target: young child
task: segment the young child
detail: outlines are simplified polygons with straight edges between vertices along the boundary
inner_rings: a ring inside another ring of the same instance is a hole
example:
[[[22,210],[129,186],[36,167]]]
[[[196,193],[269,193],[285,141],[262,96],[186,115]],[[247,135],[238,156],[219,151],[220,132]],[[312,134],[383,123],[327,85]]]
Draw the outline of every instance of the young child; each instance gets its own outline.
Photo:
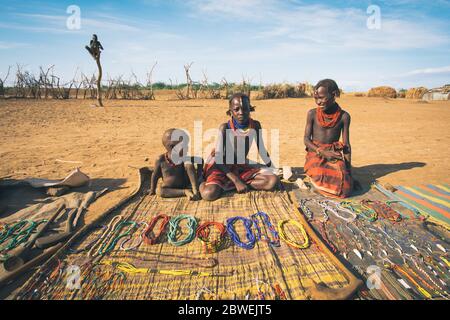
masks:
[[[171,128],[165,131],[163,135],[162,142],[167,152],[161,155],[156,159],[153,172],[151,178],[150,194],[154,195],[156,193],[162,197],[168,198],[185,196],[192,200],[200,199],[198,184],[199,178],[201,174],[202,164],[196,170],[194,166],[194,162],[192,157],[187,158],[183,153],[187,148],[189,141],[187,134],[183,130]],[[157,188],[158,179],[162,177],[162,185]]]
[[[325,79],[318,82],[314,89],[314,95],[315,101],[318,107],[309,111],[307,117],[304,139],[307,152],[304,168],[306,174],[310,179],[314,187],[323,195],[338,198],[344,198],[349,196],[352,190],[353,182],[351,174],[351,149],[349,137],[350,115],[345,111],[336,103],[335,98],[340,96],[340,91],[335,81],[330,79]],[[342,142],[339,140],[342,132]]]
[[[254,140],[256,140],[256,144],[260,155],[266,165],[270,167],[272,163],[264,145],[260,132],[262,128],[260,122],[254,120],[250,117],[250,113],[253,109],[250,104],[250,100],[247,95],[240,93],[232,96],[229,102],[229,109],[226,114],[231,116],[230,120],[220,126],[219,131],[218,143],[216,148],[212,153],[204,168],[204,176],[205,180],[200,186],[200,192],[203,199],[211,201],[215,200],[220,197],[223,191],[236,189],[238,193],[244,193],[251,189],[272,191],[278,182],[278,177],[268,170],[261,169],[254,166],[250,165],[247,157],[251,146]]]

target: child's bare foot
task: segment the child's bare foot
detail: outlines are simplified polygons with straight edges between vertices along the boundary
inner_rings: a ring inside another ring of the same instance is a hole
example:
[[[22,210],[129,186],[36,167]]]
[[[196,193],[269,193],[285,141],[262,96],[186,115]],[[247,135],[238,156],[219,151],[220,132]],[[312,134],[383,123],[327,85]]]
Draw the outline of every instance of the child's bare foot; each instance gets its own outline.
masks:
[[[194,200],[200,200],[201,198],[201,196],[199,190],[195,190],[194,188],[193,192],[194,196]]]
[[[195,200],[195,195],[193,191],[189,189],[185,189],[184,194],[185,192],[186,197],[190,200]]]

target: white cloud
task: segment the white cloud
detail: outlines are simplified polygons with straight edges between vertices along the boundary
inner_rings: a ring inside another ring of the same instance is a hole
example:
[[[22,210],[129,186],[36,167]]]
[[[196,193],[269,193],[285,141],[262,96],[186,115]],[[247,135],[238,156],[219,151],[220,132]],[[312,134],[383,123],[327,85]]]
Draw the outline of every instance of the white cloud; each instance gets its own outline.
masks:
[[[95,28],[99,30],[117,31],[130,32],[137,32],[142,30],[135,26],[121,22],[119,18],[109,15],[103,15],[95,19],[91,18],[85,18],[82,13],[81,18],[81,28]],[[57,30],[62,29],[66,29],[66,23],[68,16],[53,15],[35,14],[18,14],[16,15],[37,20],[42,23],[43,22],[52,25]],[[36,32],[40,29],[35,29]]]
[[[274,0],[201,0],[191,0],[187,3],[197,11],[202,14],[207,14],[215,16],[223,16],[228,18],[231,20],[238,18],[247,18],[252,17],[257,19],[258,17],[262,18],[262,14],[271,10],[274,5]]]
[[[0,50],[7,49],[13,49],[23,47],[25,47],[29,45],[25,43],[11,42],[0,41]]]
[[[25,25],[14,23],[0,23],[0,29],[8,29],[40,33],[47,33],[58,34],[74,32],[79,32],[76,30],[70,30],[64,27],[65,28],[46,27],[30,25]]]
[[[427,68],[414,70],[409,72],[405,74],[406,76],[415,75],[422,75],[433,74],[450,73],[450,66],[442,66],[444,67],[431,68]]]
[[[432,67],[417,69],[411,71],[400,73],[383,76],[382,75],[381,80],[386,81],[390,80],[397,81],[406,81],[421,80],[433,78],[437,79],[438,78],[443,78],[448,77],[448,74],[450,74],[450,65],[448,66],[436,67]]]
[[[444,27],[437,22],[428,20],[419,20],[409,21],[398,17],[394,18],[381,11],[381,29],[369,30],[366,25],[368,16],[364,8],[334,8],[323,5],[307,5],[303,4],[284,6],[278,1],[272,0],[229,1],[211,0],[190,0],[190,4],[197,18],[202,18],[207,12],[207,19],[221,17],[230,21],[239,20],[254,26],[242,31],[254,39],[262,39],[283,45],[287,41],[291,41],[293,51],[298,46],[302,49],[307,45],[321,49],[325,46],[340,49],[367,49],[400,50],[415,48],[426,48],[450,43],[450,38]],[[260,23],[263,27],[259,27]]]

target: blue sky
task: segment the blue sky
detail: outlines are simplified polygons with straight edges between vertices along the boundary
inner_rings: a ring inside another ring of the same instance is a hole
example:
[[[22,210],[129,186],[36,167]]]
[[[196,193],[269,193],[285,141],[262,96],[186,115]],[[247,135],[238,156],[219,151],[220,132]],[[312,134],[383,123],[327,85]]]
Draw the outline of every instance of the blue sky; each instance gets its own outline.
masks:
[[[133,71],[143,83],[147,72],[156,60],[154,81],[184,82],[183,65],[193,61],[192,78],[199,81],[204,71],[210,80],[219,82],[224,76],[229,81],[240,81],[244,75],[256,84],[263,83],[308,81],[312,83],[326,77],[334,78],[344,90],[364,90],[377,85],[390,85],[396,88],[406,88],[422,85],[433,88],[450,82],[450,0],[424,1],[420,0],[356,1],[244,0],[165,0],[105,1],[9,1],[0,0],[0,76],[4,76],[9,65],[21,64],[26,69],[36,73],[42,67],[55,66],[55,73],[69,81],[77,70],[88,74],[95,71],[95,64],[83,47],[89,42],[92,33],[97,33],[105,49],[102,57],[105,79],[123,74],[127,79]],[[70,14],[66,12],[69,5],[77,5],[81,11],[81,29],[71,30],[66,27],[66,21]],[[381,24],[379,29],[367,29],[368,5],[377,5],[380,9]]]

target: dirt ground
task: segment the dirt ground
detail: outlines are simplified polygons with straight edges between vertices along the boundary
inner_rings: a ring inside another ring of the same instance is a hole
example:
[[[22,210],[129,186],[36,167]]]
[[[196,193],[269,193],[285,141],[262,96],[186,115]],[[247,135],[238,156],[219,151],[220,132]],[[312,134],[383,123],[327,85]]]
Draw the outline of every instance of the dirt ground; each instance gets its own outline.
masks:
[[[171,127],[179,127],[194,132],[194,121],[201,120],[204,130],[218,127],[226,118],[227,100],[153,101],[105,101],[107,108],[94,108],[90,100],[45,101],[25,100],[0,100],[0,178],[22,179],[27,177],[62,178],[77,166],[90,176],[96,186],[106,186],[115,191],[104,196],[91,207],[91,213],[100,212],[133,190],[137,175],[136,168],[152,165],[155,157],[164,151],[160,141],[164,130]],[[450,101],[424,103],[416,100],[357,97],[345,94],[337,101],[352,117],[351,129],[352,158],[356,178],[366,185],[374,179],[394,185],[415,185],[427,183],[449,183],[450,155]],[[279,129],[279,149],[280,165],[303,168],[305,154],[303,142],[303,134],[307,110],[315,106],[312,98],[252,101],[256,108],[252,118],[258,119],[266,129]],[[269,133],[268,146],[270,151],[271,146]],[[212,142],[205,140],[204,145]]]

